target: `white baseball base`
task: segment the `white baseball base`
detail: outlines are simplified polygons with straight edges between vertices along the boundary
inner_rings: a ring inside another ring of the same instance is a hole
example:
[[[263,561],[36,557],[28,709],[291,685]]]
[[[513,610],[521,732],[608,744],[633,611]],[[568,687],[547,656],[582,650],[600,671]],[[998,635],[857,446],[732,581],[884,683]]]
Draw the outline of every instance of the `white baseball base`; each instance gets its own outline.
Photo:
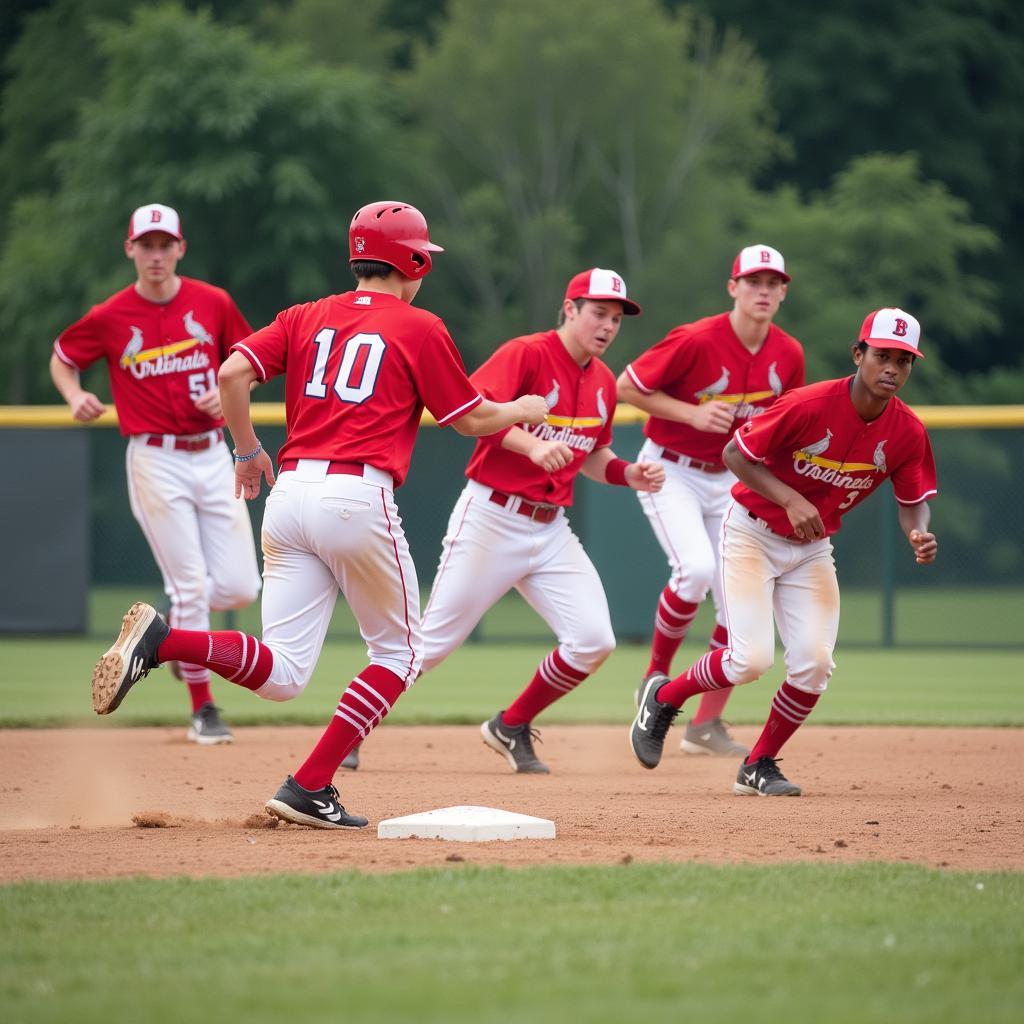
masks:
[[[550,820],[487,807],[466,805],[449,807],[383,820],[378,825],[378,839],[409,838],[440,839],[465,842],[526,839],[555,839],[555,823]]]

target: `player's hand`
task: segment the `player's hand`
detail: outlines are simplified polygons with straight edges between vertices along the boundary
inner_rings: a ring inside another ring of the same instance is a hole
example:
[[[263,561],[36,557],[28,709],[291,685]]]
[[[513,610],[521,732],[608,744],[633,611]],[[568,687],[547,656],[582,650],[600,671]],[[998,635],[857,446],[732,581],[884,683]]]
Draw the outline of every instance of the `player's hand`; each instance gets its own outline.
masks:
[[[827,535],[818,510],[815,506],[800,495],[796,495],[793,499],[785,508],[795,536],[799,539],[807,541],[813,541],[822,539]]]
[[[527,424],[536,425],[544,422],[549,412],[545,398],[537,395],[524,395],[514,400],[519,409],[518,420]]]
[[[573,460],[573,450],[563,442],[537,440],[527,456],[533,464],[549,473],[556,472],[570,465]]]
[[[194,400],[195,407],[200,411],[216,419],[222,418],[222,408],[220,398],[219,388],[215,388],[205,392]]]
[[[242,497],[247,500],[253,500],[259,496],[261,488],[261,479],[265,476],[269,487],[273,487],[276,479],[274,473],[273,462],[266,451],[261,451],[256,457],[248,461],[235,463],[235,499]]]
[[[695,408],[691,422],[691,426],[705,432],[726,434],[731,430],[736,412],[736,407],[722,402],[711,400]]]
[[[914,550],[916,563],[921,564],[929,564],[935,561],[937,554],[937,540],[934,534],[912,529],[907,537]]]
[[[664,466],[659,462],[637,462],[629,464],[625,471],[626,482],[633,490],[655,493],[661,490],[665,481],[665,473]]]
[[[95,394],[83,390],[73,397],[69,402],[72,415],[76,421],[89,422],[103,415],[106,411],[106,407]]]

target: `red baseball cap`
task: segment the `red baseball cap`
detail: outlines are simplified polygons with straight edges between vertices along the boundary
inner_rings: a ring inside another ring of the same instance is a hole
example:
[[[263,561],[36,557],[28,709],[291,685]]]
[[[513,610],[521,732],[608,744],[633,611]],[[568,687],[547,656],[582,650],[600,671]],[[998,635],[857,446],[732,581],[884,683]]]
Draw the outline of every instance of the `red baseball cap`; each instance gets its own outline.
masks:
[[[614,271],[600,268],[592,268],[573,277],[569,283],[565,295],[567,300],[616,301],[622,304],[624,315],[639,315],[642,311],[641,305],[627,298],[626,285],[622,277]]]
[[[180,217],[174,209],[161,204],[150,204],[137,208],[133,213],[130,219],[127,236],[129,241],[133,241],[145,234],[152,232],[160,232],[165,233],[179,240],[183,238],[181,231]]]
[[[920,358],[924,358],[919,351],[921,328],[917,319],[899,308],[884,308],[872,312],[864,320],[858,338],[876,348],[898,349],[909,352]]]
[[[744,248],[738,253],[734,261],[731,278],[736,279],[763,271],[772,271],[779,274],[788,284],[792,277],[786,272],[784,258],[778,250],[764,244],[758,243]]]

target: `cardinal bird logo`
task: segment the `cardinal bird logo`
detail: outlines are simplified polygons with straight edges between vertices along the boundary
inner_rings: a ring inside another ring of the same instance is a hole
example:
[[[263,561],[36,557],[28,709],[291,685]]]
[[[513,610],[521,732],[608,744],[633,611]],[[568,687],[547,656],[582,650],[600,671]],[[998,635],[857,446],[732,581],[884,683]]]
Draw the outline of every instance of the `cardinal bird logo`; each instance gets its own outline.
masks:
[[[877,445],[873,454],[873,462],[876,469],[879,473],[887,474],[887,465],[884,451],[884,447],[887,441],[882,439]]]
[[[608,422],[608,410],[604,398],[604,388],[599,388],[596,395],[596,402],[602,428]]]
[[[183,320],[184,326],[188,336],[193,338],[204,344],[213,345],[213,338],[207,330],[194,318],[192,309],[185,314]]]
[[[553,388],[545,397],[545,401],[548,409],[553,409],[559,400],[560,388],[558,381],[552,378]]]
[[[828,449],[833,435],[830,429],[827,429],[826,436],[818,441],[801,448],[798,454],[805,458],[809,459],[815,456],[820,456]]]
[[[706,388],[695,392],[695,396],[701,404],[708,401],[725,392],[728,385],[730,376],[727,368],[723,366],[720,378]]]
[[[143,335],[141,329],[134,325],[130,327],[131,333],[130,339],[125,348],[120,359],[120,364],[121,368],[127,368],[135,363],[139,354],[142,350],[144,345]]]
[[[770,389],[775,396],[781,396],[783,389],[782,382],[777,372],[777,362],[772,362],[768,369],[768,381]]]

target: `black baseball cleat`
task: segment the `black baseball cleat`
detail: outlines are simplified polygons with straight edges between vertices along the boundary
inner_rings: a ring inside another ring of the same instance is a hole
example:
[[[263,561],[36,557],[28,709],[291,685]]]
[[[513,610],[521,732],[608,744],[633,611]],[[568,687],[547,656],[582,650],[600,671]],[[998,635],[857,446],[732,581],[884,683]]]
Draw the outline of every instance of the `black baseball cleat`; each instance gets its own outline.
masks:
[[[484,744],[503,755],[516,773],[531,774],[550,774],[550,768],[538,759],[533,748],[532,740],[540,735],[528,722],[512,728],[505,724],[500,711],[494,718],[482,724],[480,730]]]
[[[676,706],[658,701],[656,695],[659,688],[670,680],[662,673],[653,673],[645,680],[639,700],[638,709],[630,730],[630,744],[636,758],[648,769],[653,769],[658,765],[662,756],[666,734],[680,710]]]
[[[289,775],[274,797],[265,804],[267,813],[284,821],[321,829],[355,829],[367,827],[368,821],[366,817],[349,814],[341,804],[337,789],[330,784],[320,790],[310,791],[303,788]]]
[[[107,715],[117,709],[132,686],[159,665],[157,654],[160,645],[171,631],[166,622],[152,606],[140,602],[134,604],[124,616],[120,633],[114,644],[102,657],[94,668],[92,680],[93,705],[96,714]]]
[[[752,764],[742,763],[733,787],[734,793],[740,795],[775,796],[801,796],[801,788],[787,779],[778,767],[777,761],[769,756],[763,756]]]

